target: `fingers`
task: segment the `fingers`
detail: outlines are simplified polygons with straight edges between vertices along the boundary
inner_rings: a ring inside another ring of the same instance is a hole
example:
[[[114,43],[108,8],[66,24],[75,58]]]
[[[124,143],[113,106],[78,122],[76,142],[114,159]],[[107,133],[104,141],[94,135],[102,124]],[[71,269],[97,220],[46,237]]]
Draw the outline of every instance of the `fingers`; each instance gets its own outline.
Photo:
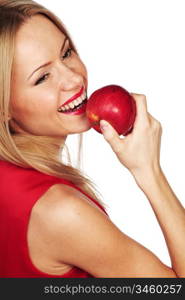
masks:
[[[134,127],[139,128],[148,127],[150,123],[149,115],[147,109],[147,103],[146,96],[142,94],[131,93],[131,94],[135,101],[136,105],[136,118],[134,123]]]
[[[131,94],[133,97],[136,103],[137,107],[139,111],[147,113],[147,105],[146,96],[142,94],[131,93]]]
[[[142,94],[131,93],[131,94],[134,99],[136,104],[137,118],[138,119],[140,120],[142,118],[143,120],[143,117],[146,118],[144,117],[148,118],[147,105],[147,103],[146,96]]]
[[[162,126],[161,122],[160,122],[149,113],[148,113],[150,121],[150,123],[153,128],[162,132]]]
[[[110,145],[115,153],[119,153],[120,149],[120,144],[122,140],[120,138],[117,132],[111,125],[111,124],[104,120],[101,120],[100,123],[101,130],[105,139]]]

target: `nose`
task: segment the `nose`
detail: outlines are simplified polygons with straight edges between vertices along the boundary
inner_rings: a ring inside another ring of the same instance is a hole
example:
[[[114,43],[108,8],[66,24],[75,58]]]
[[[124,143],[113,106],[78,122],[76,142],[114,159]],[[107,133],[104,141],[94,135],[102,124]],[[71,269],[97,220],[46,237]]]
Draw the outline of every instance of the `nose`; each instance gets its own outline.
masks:
[[[73,90],[74,91],[78,91],[84,84],[84,80],[83,76],[79,73],[78,74],[78,70],[75,69],[67,66],[63,64],[62,67],[60,77],[61,78],[60,83],[60,89],[63,91],[69,91]]]

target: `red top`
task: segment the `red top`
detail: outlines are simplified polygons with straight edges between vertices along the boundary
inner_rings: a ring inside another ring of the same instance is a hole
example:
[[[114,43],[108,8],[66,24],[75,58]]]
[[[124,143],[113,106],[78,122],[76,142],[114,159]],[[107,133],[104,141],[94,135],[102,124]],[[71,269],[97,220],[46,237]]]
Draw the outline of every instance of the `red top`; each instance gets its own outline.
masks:
[[[0,161],[0,278],[21,277],[27,277],[31,278],[35,277],[60,278],[64,277],[68,278],[89,277],[95,277],[90,274],[77,267],[74,267],[69,271],[61,275],[52,275],[41,271],[33,264],[29,255],[27,240],[27,231],[31,210],[36,202],[47,190],[50,187],[54,184],[61,183],[71,186],[79,190],[95,203],[107,214],[105,210],[96,200],[92,198],[79,188],[75,186],[72,182],[52,176],[44,174],[31,168],[26,169],[4,161]]]

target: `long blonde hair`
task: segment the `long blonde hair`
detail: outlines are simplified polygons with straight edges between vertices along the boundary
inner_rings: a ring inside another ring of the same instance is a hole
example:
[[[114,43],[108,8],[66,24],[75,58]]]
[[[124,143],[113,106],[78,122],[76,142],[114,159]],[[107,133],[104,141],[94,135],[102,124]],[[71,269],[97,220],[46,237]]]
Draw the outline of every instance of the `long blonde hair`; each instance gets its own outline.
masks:
[[[77,53],[76,48],[69,34],[59,18],[47,9],[34,1],[28,0],[0,0],[0,159],[24,168],[33,168],[43,173],[69,180],[86,192],[105,207],[106,206],[101,199],[101,195],[90,178],[79,169],[72,166],[69,154],[69,163],[64,163],[62,160],[63,150],[68,151],[67,146],[60,138],[45,136],[37,136],[30,134],[26,134],[18,133],[10,126],[8,117],[10,108],[11,86],[11,80],[14,56],[15,42],[15,36],[21,25],[29,18],[37,14],[41,14],[48,18],[69,38],[73,50]],[[79,134],[79,144],[78,149],[80,158],[82,139],[82,134]],[[61,151],[57,151],[57,149],[61,149]]]

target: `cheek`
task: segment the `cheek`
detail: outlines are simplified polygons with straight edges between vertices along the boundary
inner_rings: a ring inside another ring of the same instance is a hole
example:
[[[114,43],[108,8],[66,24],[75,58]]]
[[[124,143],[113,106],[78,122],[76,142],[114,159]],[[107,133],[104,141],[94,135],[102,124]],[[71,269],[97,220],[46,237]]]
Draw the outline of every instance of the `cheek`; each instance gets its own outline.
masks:
[[[85,81],[87,81],[87,70],[85,65],[82,60],[81,60],[79,56],[76,56],[76,59],[72,61],[72,64],[74,65],[69,65],[69,67],[78,73],[82,76],[84,77]]]
[[[27,122],[32,119],[38,117],[43,117],[47,115],[56,108],[54,107],[56,100],[54,93],[52,93],[48,90],[46,89],[41,93],[42,92],[36,93],[32,93],[32,95],[25,95],[24,98],[20,98],[20,97],[16,99],[14,98],[11,105],[12,111],[12,117],[13,117],[18,120],[26,121]]]
[[[87,70],[85,65],[80,59],[80,62],[82,73],[85,78],[87,78]]]

